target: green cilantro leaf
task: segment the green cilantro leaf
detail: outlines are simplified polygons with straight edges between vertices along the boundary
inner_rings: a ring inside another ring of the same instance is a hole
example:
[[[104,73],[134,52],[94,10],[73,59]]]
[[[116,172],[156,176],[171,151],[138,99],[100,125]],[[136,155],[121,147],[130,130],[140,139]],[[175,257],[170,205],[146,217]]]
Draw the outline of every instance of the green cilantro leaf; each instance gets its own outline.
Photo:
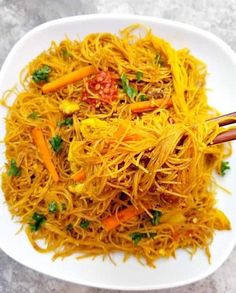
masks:
[[[15,161],[13,158],[10,162],[10,166],[8,170],[8,176],[13,176],[11,177],[16,176],[20,176],[21,174],[21,168],[17,166]]]
[[[62,138],[58,135],[57,135],[53,137],[51,137],[53,138],[49,141],[54,151],[57,153],[61,150],[63,141],[62,142]]]
[[[140,95],[140,100],[142,101],[146,101],[147,100],[147,96],[145,94],[141,94],[143,95]]]
[[[157,53],[154,59],[154,63],[158,65],[163,66],[164,65],[164,61],[162,59],[160,54],[158,53]]]
[[[160,218],[162,215],[163,214],[159,211],[155,211],[157,210],[153,211],[152,212],[153,218],[151,218],[151,221],[152,225],[158,225],[159,223]]]
[[[130,236],[135,246],[136,245],[140,242],[141,239],[146,238],[153,238],[158,234],[154,232],[147,233],[133,232],[135,233],[131,233]]]
[[[89,227],[90,223],[88,220],[84,219],[82,219],[79,225],[80,225],[81,228],[85,229],[85,230]]]
[[[42,81],[48,81],[49,73],[51,72],[51,68],[47,65],[42,66],[44,67],[39,68],[39,69],[34,71],[32,75],[32,78],[35,83],[40,83]]]
[[[130,234],[130,236],[134,244],[137,245],[139,242],[143,237],[142,233],[138,232],[133,232],[135,233]]]
[[[62,48],[61,53],[62,51],[63,58],[66,59],[70,57],[71,57],[71,55],[67,49],[66,48]]]
[[[224,176],[226,175],[227,170],[229,170],[230,169],[229,162],[225,161],[222,161],[221,166],[221,175]]]
[[[67,225],[66,228],[67,231],[72,231],[73,229],[73,225],[71,223]]]
[[[42,214],[38,214],[40,213],[35,212],[32,217],[32,222],[30,223],[29,224],[30,227],[32,232],[38,231],[41,227],[44,222],[46,221],[46,217]]]
[[[129,86],[128,88],[127,86],[126,93],[127,94],[129,98],[134,98],[137,94],[137,90],[134,88]]]
[[[125,74],[122,74],[121,77],[122,88],[125,89],[127,86],[128,88],[129,82]]]
[[[48,206],[48,210],[50,213],[54,213],[58,212],[59,209],[58,206],[57,202],[53,201],[51,201]]]
[[[123,74],[121,76],[121,80],[123,91],[127,94],[129,98],[134,98],[137,94],[138,93],[136,89],[133,87],[129,86],[129,81],[126,76],[127,75]]]
[[[143,76],[143,73],[139,71],[136,73],[136,77],[138,82],[142,80]]]
[[[61,206],[61,210],[63,211],[67,209],[67,207],[65,203],[62,203]]]
[[[29,118],[33,120],[36,120],[40,118],[40,114],[37,112],[32,112],[32,113],[28,115],[28,119]]]
[[[65,118],[63,121],[59,121],[57,124],[57,126],[61,127],[64,126],[72,126],[73,124],[73,118],[67,117],[69,118]]]

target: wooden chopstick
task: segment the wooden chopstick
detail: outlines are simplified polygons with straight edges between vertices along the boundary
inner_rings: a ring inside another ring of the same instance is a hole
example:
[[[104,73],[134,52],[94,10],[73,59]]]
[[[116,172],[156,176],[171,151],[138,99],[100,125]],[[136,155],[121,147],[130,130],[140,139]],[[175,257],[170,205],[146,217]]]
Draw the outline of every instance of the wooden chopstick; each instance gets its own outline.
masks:
[[[218,123],[220,127],[223,126],[229,125],[235,123],[236,123],[236,112],[234,112],[227,114],[223,115],[207,120],[208,121],[219,121],[219,123]],[[233,129],[229,130],[224,131],[226,132],[221,133],[215,137],[212,144],[217,144],[234,140],[236,139],[236,129]],[[231,117],[228,119],[224,119],[222,122],[222,118],[226,118],[224,117]],[[235,119],[231,118],[234,117],[235,117]]]
[[[236,123],[236,112],[232,112],[232,113],[225,114],[220,116],[209,119],[206,121],[219,121],[219,126],[224,126],[229,125],[235,123]],[[223,117],[224,118],[226,117],[235,117],[235,119],[230,118],[225,120],[221,121]]]
[[[229,130],[225,132],[221,133],[214,138],[216,139],[214,139],[212,144],[217,144],[225,142],[231,141],[236,139],[236,129],[232,129],[230,130]]]

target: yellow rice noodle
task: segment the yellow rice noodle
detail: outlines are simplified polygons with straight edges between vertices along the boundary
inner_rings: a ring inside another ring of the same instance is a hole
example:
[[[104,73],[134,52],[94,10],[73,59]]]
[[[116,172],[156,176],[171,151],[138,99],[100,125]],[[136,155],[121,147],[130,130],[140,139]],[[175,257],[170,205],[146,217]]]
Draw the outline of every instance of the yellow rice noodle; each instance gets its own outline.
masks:
[[[109,33],[97,33],[91,34],[81,41],[64,40],[59,44],[52,42],[51,47],[32,60],[21,74],[22,90],[15,93],[15,102],[10,106],[6,122],[6,134],[5,138],[7,162],[2,184],[7,204],[12,215],[17,217],[24,226],[30,241],[36,250],[43,253],[54,251],[54,257],[63,257],[77,253],[80,257],[106,255],[119,251],[123,252],[125,258],[132,255],[152,266],[157,258],[175,256],[176,248],[185,248],[193,253],[199,248],[204,249],[210,257],[208,248],[213,238],[215,229],[230,229],[230,224],[226,216],[216,208],[216,184],[213,177],[214,170],[220,172],[222,161],[231,154],[230,144],[211,145],[215,137],[223,131],[216,122],[206,120],[219,114],[207,104],[206,86],[205,81],[207,72],[205,64],[190,54],[188,49],[175,50],[168,42],[153,35],[150,30],[134,25],[123,30],[119,36]],[[99,72],[112,72],[118,88],[117,97],[110,103],[90,103],[98,97],[88,86],[88,82],[94,75],[89,76],[47,94],[43,94],[42,89],[44,82],[34,82],[31,75],[45,64],[50,67],[48,82],[91,64]],[[32,130],[36,127],[41,129],[60,180],[55,182],[46,167],[32,136]],[[144,211],[125,221],[121,221],[113,230],[104,229],[103,220],[111,216],[117,219],[120,211],[131,206]],[[140,101],[144,95],[146,100],[158,101],[163,100],[163,104],[150,111],[137,114],[130,111],[130,105]],[[129,85],[138,93],[130,97],[122,87],[121,75],[128,77]],[[60,151],[54,152],[49,142],[56,135],[60,136],[63,142]],[[9,176],[10,161],[14,159],[21,172],[19,176]],[[32,217],[36,213],[44,216],[44,220],[36,229],[32,228],[35,223]],[[81,169],[87,175],[79,182],[75,182],[71,176]],[[67,117],[73,118],[73,125],[57,126],[59,121],[63,121]],[[91,100],[87,102],[81,98],[85,90],[89,93]],[[7,104],[9,93],[2,98],[2,103]],[[135,29],[143,30],[143,37],[136,34]],[[153,225],[155,211],[159,213],[159,217]],[[171,100],[173,106],[165,107],[167,101]],[[56,208],[50,212],[52,202]],[[137,79],[137,72],[143,76]]]

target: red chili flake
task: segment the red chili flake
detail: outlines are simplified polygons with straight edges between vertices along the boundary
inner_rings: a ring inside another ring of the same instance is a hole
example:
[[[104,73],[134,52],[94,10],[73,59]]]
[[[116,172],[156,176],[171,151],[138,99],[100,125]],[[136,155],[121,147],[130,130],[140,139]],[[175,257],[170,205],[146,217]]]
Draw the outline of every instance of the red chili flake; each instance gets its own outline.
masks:
[[[90,92],[91,91],[94,95],[95,96],[91,96],[91,95],[86,89],[83,93],[82,96],[82,100],[88,103],[93,105],[97,105],[99,102],[111,104],[110,103],[117,98],[118,92],[118,84],[117,84],[113,73],[109,71],[100,71],[90,79],[87,82],[87,86]]]
[[[161,200],[162,200],[167,203],[170,204],[175,204],[179,203],[179,198],[175,196],[171,195],[163,194],[161,194]]]
[[[190,238],[193,236],[193,231],[192,230],[188,230],[187,232],[186,230],[186,236]]]
[[[180,236],[177,232],[173,234],[173,239],[176,241],[178,241],[180,237]]]
[[[169,117],[168,120],[169,124],[175,124],[175,120],[171,117]]]

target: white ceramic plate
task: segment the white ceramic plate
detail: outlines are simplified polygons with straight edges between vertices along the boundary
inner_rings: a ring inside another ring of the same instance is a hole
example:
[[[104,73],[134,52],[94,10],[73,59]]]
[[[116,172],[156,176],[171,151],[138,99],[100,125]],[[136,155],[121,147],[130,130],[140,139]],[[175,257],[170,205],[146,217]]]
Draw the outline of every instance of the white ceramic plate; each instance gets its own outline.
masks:
[[[217,178],[218,182],[234,192],[231,196],[224,194],[219,190],[217,196],[219,200],[218,205],[228,216],[232,224],[233,229],[229,232],[217,232],[211,247],[212,261],[210,265],[205,255],[201,250],[191,259],[185,251],[179,250],[176,259],[162,259],[157,262],[157,268],[153,269],[138,264],[135,259],[130,259],[127,263],[123,263],[120,253],[113,256],[118,265],[114,266],[109,260],[103,261],[100,257],[95,260],[88,259],[77,261],[73,256],[62,261],[51,262],[51,254],[39,254],[31,246],[24,233],[16,234],[20,226],[13,222],[4,201],[4,197],[1,192],[0,197],[0,247],[11,257],[21,263],[37,271],[65,280],[81,284],[105,288],[133,290],[156,289],[175,287],[193,282],[205,277],[214,272],[228,257],[236,242],[236,214],[235,210],[236,204],[236,198],[235,194],[236,186],[235,176],[236,172],[236,156],[230,158],[231,171],[223,178]],[[217,107],[223,113],[231,112],[236,110],[235,94],[236,90],[235,76],[236,72],[236,56],[233,52],[223,41],[211,34],[197,28],[180,23],[167,20],[148,17],[134,16],[100,15],[86,15],[60,19],[46,23],[37,27],[25,35],[13,48],[9,54],[2,68],[0,75],[0,95],[6,90],[19,82],[19,71],[42,51],[48,48],[52,40],[61,41],[66,35],[72,39],[81,38],[92,32],[109,32],[116,33],[122,28],[134,23],[142,23],[152,28],[154,33],[172,43],[174,47],[179,48],[186,47],[190,48],[193,54],[206,62],[209,70],[208,85],[212,90],[209,94],[210,104]],[[4,119],[6,112],[1,108],[0,113],[0,128],[1,140],[4,135]],[[0,154],[0,161],[3,166],[5,158],[3,152],[5,147],[1,145]],[[233,149],[236,154],[236,144]]]

